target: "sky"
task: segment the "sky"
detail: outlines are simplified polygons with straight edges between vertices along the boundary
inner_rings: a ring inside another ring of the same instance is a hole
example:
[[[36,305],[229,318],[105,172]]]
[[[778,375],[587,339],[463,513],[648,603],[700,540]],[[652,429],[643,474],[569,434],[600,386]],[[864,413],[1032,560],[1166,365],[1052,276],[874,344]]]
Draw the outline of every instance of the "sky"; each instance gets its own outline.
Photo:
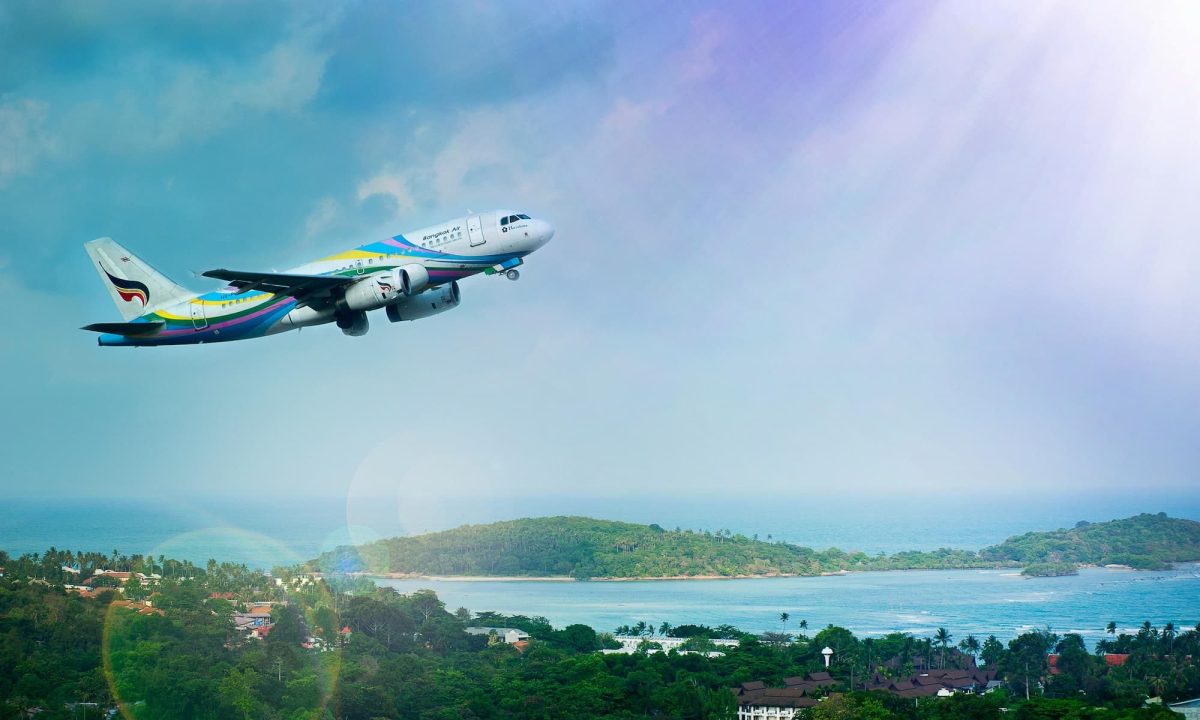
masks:
[[[415,509],[466,497],[602,497],[636,506],[682,498],[740,498],[811,513],[813,500],[937,503],[939,497],[1055,499],[1120,496],[1200,506],[1200,11],[1194,3],[1052,2],[558,3],[230,2],[128,3],[19,1],[0,4],[0,376],[0,497],[336,497],[364,507],[377,498]],[[82,324],[120,319],[80,245],[109,235],[188,288],[215,289],[204,269],[283,270],[324,254],[476,211],[504,207],[552,221],[556,238],[528,260],[520,281],[469,278],[454,312],[399,326],[374,313],[369,335],[353,339],[328,326],[241,343],[154,349],[99,348]]]

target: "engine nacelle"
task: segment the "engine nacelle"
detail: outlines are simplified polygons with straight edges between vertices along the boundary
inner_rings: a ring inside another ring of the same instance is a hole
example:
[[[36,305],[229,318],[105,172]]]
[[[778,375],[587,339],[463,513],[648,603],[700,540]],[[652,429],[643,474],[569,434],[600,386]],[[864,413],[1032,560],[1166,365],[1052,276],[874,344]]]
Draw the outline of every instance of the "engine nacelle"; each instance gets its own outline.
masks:
[[[369,321],[365,311],[338,313],[335,317],[335,321],[337,325],[342,331],[346,335],[355,337],[365,335],[369,329]]]
[[[458,306],[461,300],[461,296],[457,281],[450,284],[431,289],[387,306],[386,312],[388,319],[392,322],[410,321],[429,317]]]
[[[428,270],[421,264],[409,264],[393,270],[393,275],[397,284],[405,296],[412,297],[425,290],[429,282]]]
[[[402,290],[394,273],[372,276],[359,281],[347,288],[343,296],[336,301],[335,305],[339,315],[351,312],[366,311],[380,308],[402,296]]]

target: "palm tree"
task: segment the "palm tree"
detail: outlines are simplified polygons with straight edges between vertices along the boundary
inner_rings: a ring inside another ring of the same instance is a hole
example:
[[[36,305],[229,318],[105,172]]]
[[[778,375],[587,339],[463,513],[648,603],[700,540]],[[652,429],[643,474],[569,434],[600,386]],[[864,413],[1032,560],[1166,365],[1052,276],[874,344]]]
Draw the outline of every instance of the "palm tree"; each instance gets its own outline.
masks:
[[[799,626],[802,630],[807,629],[808,625],[806,619],[801,619],[799,622]]]
[[[790,618],[790,614],[786,612],[780,612],[780,620],[783,627],[783,632],[786,633],[786,624]]]
[[[940,665],[944,670],[945,652],[947,647],[952,638],[952,636],[945,628],[939,627],[934,635],[936,640],[941,646],[940,661]]]
[[[1114,621],[1110,621],[1106,627],[1106,632],[1111,635],[1115,635],[1117,629],[1117,625]]]
[[[1173,622],[1167,622],[1163,628],[1160,637],[1166,644],[1166,653],[1170,654],[1173,644],[1174,639],[1176,634]]]
[[[959,649],[971,656],[974,663],[976,655],[980,649],[980,643],[973,635],[969,634],[959,643]]]
[[[664,636],[668,636],[673,626],[668,621],[663,621],[659,627],[659,631],[660,635]]]

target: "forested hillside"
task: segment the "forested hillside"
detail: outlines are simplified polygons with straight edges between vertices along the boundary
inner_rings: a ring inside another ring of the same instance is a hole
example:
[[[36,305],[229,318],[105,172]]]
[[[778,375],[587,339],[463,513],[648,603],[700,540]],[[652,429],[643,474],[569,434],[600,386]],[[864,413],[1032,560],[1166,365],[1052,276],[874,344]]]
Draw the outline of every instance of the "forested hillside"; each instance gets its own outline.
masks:
[[[1032,532],[1008,539],[1002,544],[984,549],[979,555],[984,560],[1000,562],[1015,561],[1024,564],[1038,563],[1121,564],[1140,569],[1163,569],[1175,562],[1200,561],[1200,522],[1167,517],[1165,513],[1139,515],[1125,519],[1096,523],[1080,522],[1075,527],[1048,532]]]
[[[910,551],[878,556],[832,549],[818,550],[782,542],[764,541],[725,531],[694,531],[576,517],[544,517],[467,526],[419,536],[392,538],[356,547],[340,547],[310,563],[310,567],[328,572],[406,573],[426,575],[610,578],[805,575],[851,570],[936,569],[1009,566],[1037,563],[1124,563],[1140,568],[1160,567],[1171,562],[1200,559],[1200,523],[1157,515],[1141,515],[1130,519],[1077,526],[1073,529],[1021,535],[978,553],[965,550]]]

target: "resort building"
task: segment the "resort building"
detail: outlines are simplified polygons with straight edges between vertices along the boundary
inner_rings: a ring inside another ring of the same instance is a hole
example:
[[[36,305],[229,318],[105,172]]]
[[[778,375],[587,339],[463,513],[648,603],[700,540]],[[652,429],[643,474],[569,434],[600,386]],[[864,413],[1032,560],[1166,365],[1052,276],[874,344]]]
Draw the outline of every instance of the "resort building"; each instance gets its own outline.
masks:
[[[622,647],[608,652],[630,654],[636,652],[643,642],[653,643],[659,645],[664,653],[673,650],[678,650],[692,638],[682,638],[658,636],[637,636],[617,635],[613,637]],[[718,647],[738,647],[739,641],[735,639],[712,639],[711,642]]]
[[[805,677],[784,678],[784,688],[768,688],[762,681],[747,682],[732,690],[738,699],[739,720],[787,720],[795,716],[797,709],[815,705],[819,698],[825,696],[829,688],[837,683],[828,672],[814,672]],[[995,670],[944,669],[918,673],[907,677],[891,679],[877,673],[861,682],[856,679],[854,689],[886,692],[903,698],[912,699],[923,697],[948,697],[956,693],[973,692],[985,692],[999,685]]]
[[[1173,712],[1177,713],[1190,720],[1200,720],[1200,698],[1194,698],[1194,699],[1167,704],[1167,708]]]
[[[480,635],[488,637],[490,642],[502,642],[512,645],[528,641],[530,636],[527,632],[514,628],[474,626],[465,628],[466,633],[472,635]],[[494,641],[490,639],[494,637]]]
[[[791,677],[785,679],[783,688],[769,688],[761,681],[747,682],[732,690],[738,702],[738,720],[793,720],[801,709],[815,706],[824,694],[824,690],[836,683],[827,672],[810,673],[807,677]]]

